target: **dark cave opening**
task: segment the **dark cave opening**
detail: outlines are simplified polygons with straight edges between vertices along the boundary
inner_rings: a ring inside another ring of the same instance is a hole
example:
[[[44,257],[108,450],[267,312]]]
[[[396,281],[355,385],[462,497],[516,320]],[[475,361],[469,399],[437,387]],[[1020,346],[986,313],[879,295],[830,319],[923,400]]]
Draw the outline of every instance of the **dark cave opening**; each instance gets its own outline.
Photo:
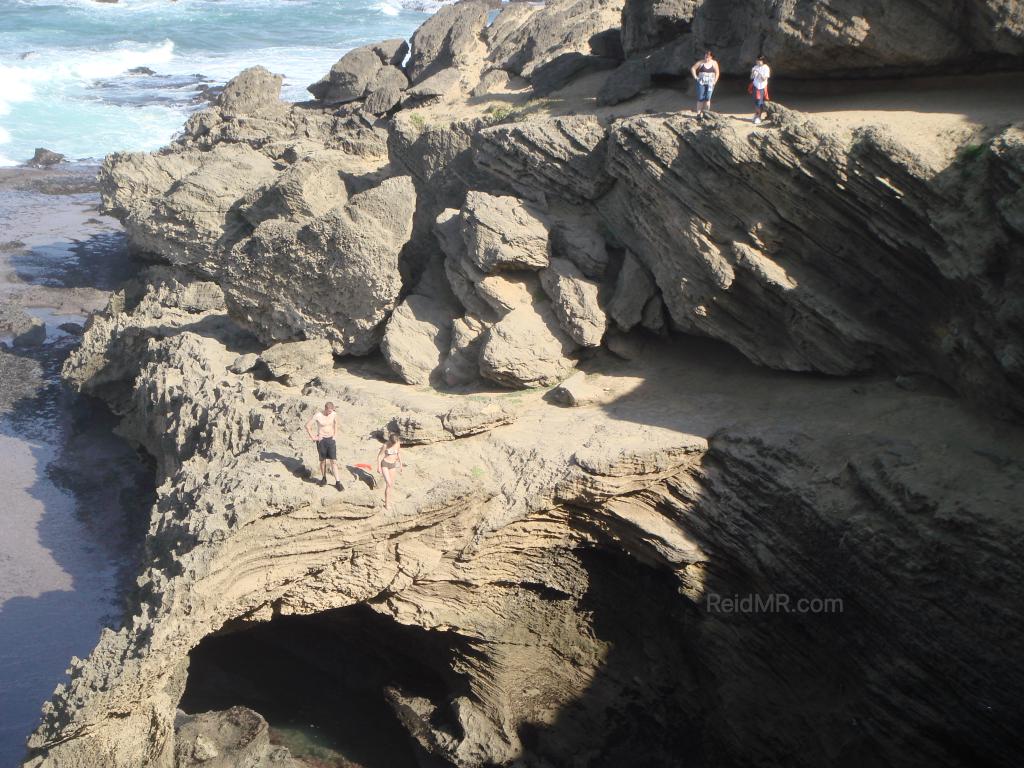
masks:
[[[463,642],[451,634],[402,625],[362,604],[305,616],[281,616],[260,624],[238,623],[204,639],[190,654],[189,676],[179,707],[189,715],[241,705],[259,712],[269,723],[272,742],[287,746],[295,757],[316,768],[442,768],[450,764],[426,753],[404,728],[387,699],[387,688],[396,688],[404,694],[443,703],[462,691],[462,680],[451,671],[451,658]],[[435,724],[454,730],[458,728],[453,722]]]

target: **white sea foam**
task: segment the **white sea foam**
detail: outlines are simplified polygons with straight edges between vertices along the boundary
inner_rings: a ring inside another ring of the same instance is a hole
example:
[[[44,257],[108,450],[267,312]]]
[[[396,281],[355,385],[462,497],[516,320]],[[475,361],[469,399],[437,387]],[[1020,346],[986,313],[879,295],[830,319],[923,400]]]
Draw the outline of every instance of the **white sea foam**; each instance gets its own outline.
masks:
[[[75,84],[84,84],[98,79],[117,76],[135,67],[156,66],[170,62],[173,57],[174,42],[167,40],[157,46],[139,47],[127,42],[116,48],[104,51],[70,51],[63,49],[52,51],[42,51],[18,64],[0,64],[0,81],[5,85],[0,92],[0,116],[9,113],[11,103],[32,100],[37,89],[44,87],[58,87]]]
[[[443,6],[456,1],[454,0],[398,0],[397,4],[404,10],[425,13],[433,13]]]
[[[7,167],[17,165],[17,163],[1,154],[0,155],[0,167]],[[5,144],[10,142],[10,135],[4,128],[0,127],[0,144]]]
[[[10,134],[2,149],[6,158],[30,157],[33,147],[45,146],[72,157],[96,157],[117,149],[147,149],[165,142],[199,104],[193,102],[198,74],[211,86],[224,83],[245,68],[258,64],[285,76],[281,97],[292,102],[310,99],[305,87],[321,78],[347,49],[384,39],[409,36],[424,16],[443,6],[448,0],[176,0],[121,0],[115,4],[97,3],[93,0],[0,0],[0,6],[13,11],[0,26],[0,124]],[[156,77],[127,77],[127,71],[140,66],[154,70]]]
[[[403,8],[401,3],[396,0],[380,0],[380,2],[375,3],[372,7],[379,12],[387,16],[396,16],[400,14]]]

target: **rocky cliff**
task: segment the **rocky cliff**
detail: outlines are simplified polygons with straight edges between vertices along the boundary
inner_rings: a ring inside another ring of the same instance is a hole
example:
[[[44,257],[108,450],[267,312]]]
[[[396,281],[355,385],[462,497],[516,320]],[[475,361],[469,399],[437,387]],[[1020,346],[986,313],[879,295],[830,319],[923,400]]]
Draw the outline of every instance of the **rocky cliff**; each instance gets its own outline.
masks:
[[[776,104],[764,130],[722,115],[698,124],[680,106],[689,99],[659,57],[682,63],[721,20],[713,2],[672,4],[579,0],[505,7],[490,24],[483,2],[446,6],[405,41],[386,41],[346,53],[300,105],[279,101],[280,78],[258,67],[238,75],[213,107],[192,117],[179,141],[157,153],[111,155],[101,173],[106,207],[123,221],[134,249],[158,260],[95,318],[64,372],[71,385],[105,399],[122,418],[121,432],[156,458],[159,483],[137,613],[123,630],[105,633],[88,661],[75,660],[31,740],[29,766],[300,765],[304,757],[271,745],[264,719],[246,709],[184,714],[210,684],[212,647],[240,656],[266,644],[317,672],[290,683],[294,695],[347,684],[357,657],[375,700],[421,765],[1012,765],[1020,752],[1022,489],[1024,179],[1024,126],[980,125],[966,150],[937,160],[876,122],[847,128]],[[784,62],[793,50],[828,74],[945,68],[950,49],[1020,63],[1021,5],[984,3],[937,21],[914,2],[866,9],[794,2],[734,26],[727,70],[760,45]],[[316,454],[301,425],[328,399],[339,405],[344,492],[310,481]],[[357,463],[371,463],[386,430],[401,434],[408,462],[392,512]],[[901,21],[925,16],[959,48],[910,45]],[[267,675],[258,665],[244,685],[251,694]]]

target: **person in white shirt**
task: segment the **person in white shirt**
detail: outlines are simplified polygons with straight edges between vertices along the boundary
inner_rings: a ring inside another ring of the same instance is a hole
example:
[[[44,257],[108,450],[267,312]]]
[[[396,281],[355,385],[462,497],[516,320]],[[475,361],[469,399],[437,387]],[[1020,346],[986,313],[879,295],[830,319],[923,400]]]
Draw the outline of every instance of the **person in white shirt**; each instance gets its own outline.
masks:
[[[703,121],[706,112],[710,112],[711,97],[716,83],[720,75],[720,68],[711,51],[706,50],[702,59],[694,63],[690,71],[696,81],[697,99],[697,118]]]
[[[336,489],[340,491],[343,487],[338,476],[336,464],[337,456],[336,440],[337,424],[337,418],[334,404],[327,401],[322,412],[316,412],[306,425],[306,431],[310,438],[316,442],[322,477],[319,485],[325,486],[327,482],[326,477],[328,463],[335,482]]]
[[[771,73],[764,56],[759,56],[751,72],[751,92],[755,101],[755,111],[753,121],[755,125],[761,124],[766,101],[768,101],[768,83]]]

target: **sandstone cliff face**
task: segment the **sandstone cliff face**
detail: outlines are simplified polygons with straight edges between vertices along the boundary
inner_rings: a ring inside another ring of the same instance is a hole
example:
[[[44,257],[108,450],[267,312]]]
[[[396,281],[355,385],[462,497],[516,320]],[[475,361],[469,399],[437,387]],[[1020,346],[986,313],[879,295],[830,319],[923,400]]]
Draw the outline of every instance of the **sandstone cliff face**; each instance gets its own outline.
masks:
[[[238,76],[215,107],[192,117],[180,141],[156,155],[111,155],[101,175],[106,206],[123,221],[134,247],[162,259],[94,318],[64,374],[75,388],[105,398],[122,418],[122,432],[156,458],[159,481],[137,614],[121,632],[106,632],[88,661],[75,660],[31,740],[29,766],[190,766],[223,749],[267,766],[295,759],[268,745],[263,719],[242,709],[191,719],[175,713],[211,635],[245,644],[249,632],[304,615],[318,620],[289,626],[293,654],[322,658],[321,645],[358,624],[362,647],[406,645],[432,685],[410,683],[376,651],[389,676],[376,692],[425,761],[456,766],[752,764],[1011,765],[1021,749],[1021,459],[1022,431],[971,408],[1017,419],[1024,413],[1024,311],[1022,307],[1024,132],[1001,125],[979,149],[939,167],[876,126],[846,132],[777,105],[765,130],[718,117],[700,125],[680,113],[548,115],[528,94],[593,80],[584,103],[646,87],[664,50],[681,62],[699,24],[712,24],[714,4],[563,1],[543,9],[510,4],[489,27],[479,1],[444,8],[413,37],[407,67],[402,41],[387,41],[346,54],[300,106],[279,102],[280,79],[256,68]],[[873,11],[791,3],[735,27],[737,62],[755,41],[799,48],[829,40],[850,57],[836,71],[903,38]],[[1012,54],[1020,36],[1017,3],[962,11],[970,25],[932,20],[967,49]],[[301,425],[328,399],[339,405],[344,492],[309,481],[316,454]],[[385,430],[401,434],[408,464],[390,513],[356,464],[372,462]],[[785,595],[793,611],[727,611],[719,597]],[[797,611],[797,599],[838,599],[842,612]],[[334,657],[319,668],[339,686],[348,674]],[[925,45],[913,66],[944,62]],[[900,4],[896,17],[918,19],[920,6]]]
[[[132,339],[139,367],[101,385],[124,418],[123,431],[159,459],[160,488],[149,537],[152,565],[142,578],[143,609],[125,630],[105,634],[88,662],[75,662],[31,744],[38,756],[29,765],[169,765],[199,737],[174,726],[175,706],[187,684],[190,653],[209,633],[364,603],[388,620],[424,630],[422,642],[448,649],[437,674],[450,682],[432,697],[393,686],[385,696],[423,750],[451,765],[602,763],[675,764],[681,754],[706,765],[756,761],[814,766],[854,753],[869,764],[960,765],[963,754],[1009,766],[1020,746],[1013,730],[1022,688],[1020,592],[1020,429],[995,428],[935,390],[906,391],[886,381],[822,381],[760,371],[719,346],[654,344],[630,363],[594,359],[589,380],[599,397],[593,406],[564,410],[533,393],[455,398],[382,381],[376,364],[307,369],[287,385],[260,372],[231,373],[232,360],[253,341],[227,317],[214,285],[158,269],[109,311],[95,320],[66,374],[86,391],[93,391],[96,372]],[[407,463],[394,513],[381,512],[378,497],[353,478],[342,493],[307,482],[301,471],[316,462],[300,424],[328,398],[339,404],[343,463],[368,460],[379,443],[366,436],[386,426],[405,435]],[[842,613],[733,613],[716,609],[715,599],[749,594],[842,600]]]
[[[1024,317],[1013,298],[1021,285],[1021,129],[1012,126],[990,141],[982,157],[938,170],[877,128],[845,135],[777,106],[772,130],[753,133],[724,119],[700,126],[681,115],[627,118],[605,124],[594,117],[541,118],[489,127],[477,120],[423,128],[398,118],[388,126],[305,107],[282,108],[273,93],[242,102],[279,118],[272,133],[240,143],[223,138],[229,126],[254,120],[230,115],[223,104],[206,119],[224,131],[191,132],[170,152],[148,156],[112,156],[103,173],[108,205],[125,221],[135,246],[210,277],[223,286],[231,313],[265,342],[325,337],[338,354],[367,354],[379,346],[389,315],[418,280],[447,285],[430,334],[444,347],[454,319],[464,314],[483,327],[479,374],[514,388],[554,382],[573,367],[579,348],[601,344],[610,300],[619,304],[610,316],[620,329],[643,327],[702,334],[725,341],[759,364],[782,369],[842,374],[874,370],[933,375],[971,398],[1019,415],[1024,407]],[[553,255],[570,261],[590,283],[572,288],[576,308],[565,305],[566,290],[528,275],[547,268]],[[393,367],[410,382],[442,375],[451,349],[411,368],[396,357]],[[626,310],[623,296],[639,267],[655,283]],[[518,302],[508,292],[518,285],[532,308],[490,330]],[[531,357],[532,334],[544,324],[549,351]],[[472,353],[459,347],[452,367],[471,372]],[[384,353],[403,348],[396,325]],[[494,346],[506,347],[496,368]]]

